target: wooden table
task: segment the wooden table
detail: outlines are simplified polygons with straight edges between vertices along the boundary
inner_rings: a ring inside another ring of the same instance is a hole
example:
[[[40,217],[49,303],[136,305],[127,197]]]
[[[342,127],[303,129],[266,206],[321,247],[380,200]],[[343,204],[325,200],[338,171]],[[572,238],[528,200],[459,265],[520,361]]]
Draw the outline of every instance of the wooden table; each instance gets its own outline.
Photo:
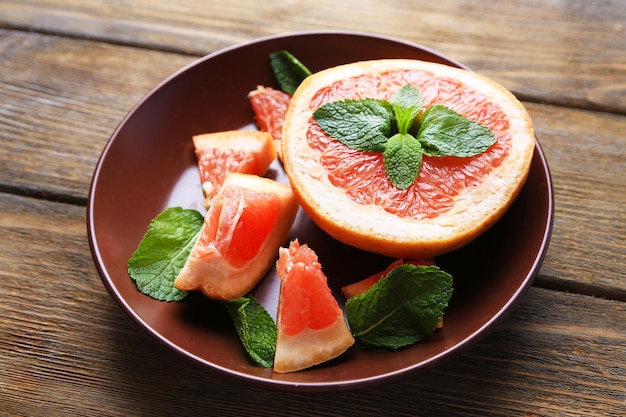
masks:
[[[245,1],[195,0],[162,3],[150,0],[1,0],[0,15],[0,415],[46,416],[65,415],[147,416],[168,415],[389,415],[624,416],[626,409],[626,4],[617,0],[525,1],[413,1],[389,0]],[[158,346],[127,318],[103,286],[93,264],[86,236],[85,209],[89,184],[96,161],[110,134],[135,102],[169,74],[207,53],[259,37],[293,31],[321,29],[368,31],[396,37],[431,47],[502,83],[524,101],[536,125],[536,131],[550,165],[555,186],[556,215],[551,246],[536,282],[512,314],[481,342],[435,370],[388,385],[361,391],[318,395],[284,394],[254,389],[217,376]]]

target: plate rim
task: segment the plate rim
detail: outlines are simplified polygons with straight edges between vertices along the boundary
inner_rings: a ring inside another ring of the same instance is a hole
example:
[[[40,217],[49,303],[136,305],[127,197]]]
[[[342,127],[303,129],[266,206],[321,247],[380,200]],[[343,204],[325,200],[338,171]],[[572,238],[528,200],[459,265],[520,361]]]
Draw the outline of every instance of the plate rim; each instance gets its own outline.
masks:
[[[506,318],[530,287],[538,273],[545,258],[550,241],[554,220],[554,195],[553,184],[549,166],[541,144],[536,140],[535,154],[538,158],[539,168],[545,177],[547,193],[546,197],[548,214],[537,256],[522,283],[504,305],[482,325],[461,341],[419,363],[374,376],[341,381],[297,382],[261,377],[232,369],[209,361],[179,346],[153,329],[131,306],[116,286],[104,264],[94,226],[94,198],[97,194],[98,180],[101,174],[103,165],[117,135],[143,104],[159,91],[162,87],[188,70],[223,54],[242,48],[281,39],[306,36],[333,35],[373,38],[407,46],[441,58],[461,68],[472,70],[468,66],[431,48],[395,37],[360,31],[338,30],[308,30],[276,34],[259,38],[236,44],[217,50],[191,62],[174,72],[158,83],[136,103],[130,109],[118,124],[106,142],[96,163],[90,182],[86,208],[87,212],[86,221],[88,242],[93,259],[101,280],[112,297],[132,321],[160,345],[198,364],[232,380],[271,390],[306,392],[326,392],[330,390],[366,388],[397,380],[419,370],[431,369],[435,364],[441,364],[442,359],[449,360],[468,348],[487,335],[497,323]],[[536,163],[534,158],[531,167]]]

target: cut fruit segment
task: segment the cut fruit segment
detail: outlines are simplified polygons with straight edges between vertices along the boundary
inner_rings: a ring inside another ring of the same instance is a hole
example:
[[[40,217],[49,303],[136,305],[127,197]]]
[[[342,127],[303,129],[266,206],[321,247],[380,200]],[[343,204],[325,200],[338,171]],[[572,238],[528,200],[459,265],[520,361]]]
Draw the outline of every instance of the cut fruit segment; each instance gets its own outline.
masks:
[[[212,200],[198,239],[194,245],[185,265],[173,284],[180,290],[200,290],[210,298],[228,300],[240,297],[248,293],[263,277],[275,261],[279,248],[286,240],[298,209],[298,205],[289,186],[269,179],[247,174],[229,173],[218,193]]]
[[[473,72],[438,64],[413,60],[380,60],[360,62],[331,68],[307,77],[293,95],[285,120],[281,142],[281,156],[287,176],[302,207],[315,223],[337,240],[360,249],[378,253],[394,258],[410,258],[432,257],[464,246],[493,225],[505,212],[519,193],[528,175],[535,145],[535,139],[531,119],[521,103],[508,91],[493,81]],[[350,148],[324,133],[313,118],[313,112],[324,104],[348,99],[371,98],[388,100],[409,82],[421,91],[425,110],[435,104],[443,105],[471,120],[490,128],[497,141],[485,152],[472,157],[437,157],[424,155],[420,173],[415,183],[404,190],[393,186],[385,173],[382,153],[361,151]]]
[[[258,86],[256,90],[251,91],[248,96],[250,102],[254,113],[256,122],[260,130],[271,134],[273,138],[278,156],[280,157],[281,147],[282,130],[285,116],[292,96],[280,90],[269,87]]]
[[[430,266],[435,264],[433,259],[420,259],[408,260],[398,259],[393,262],[384,270],[352,284],[342,287],[341,290],[345,297],[348,298],[364,293],[373,285],[390,272],[396,267],[405,264],[410,264],[418,266]]]
[[[306,245],[300,245],[297,239],[290,243],[289,248],[280,248],[280,254],[276,266],[278,276],[281,280],[277,319],[278,333],[274,365],[274,371],[280,373],[293,372],[319,364],[338,357],[354,343],[354,339],[347,325],[342,311],[328,286],[327,279],[322,270],[315,252]]]
[[[275,160],[277,156],[272,136],[268,133],[251,130],[233,130],[197,135],[192,138],[197,158],[201,182],[205,197],[205,207],[211,198],[217,193],[227,174],[233,172],[263,176],[266,173],[271,163]]]

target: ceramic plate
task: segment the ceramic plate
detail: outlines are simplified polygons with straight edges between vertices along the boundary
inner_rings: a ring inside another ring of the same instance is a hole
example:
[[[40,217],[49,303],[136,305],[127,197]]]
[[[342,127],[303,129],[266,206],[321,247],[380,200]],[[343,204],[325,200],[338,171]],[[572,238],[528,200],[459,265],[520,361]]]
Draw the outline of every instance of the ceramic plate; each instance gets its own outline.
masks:
[[[445,328],[411,347],[395,353],[372,353],[353,348],[335,360],[307,370],[278,375],[251,362],[240,343],[230,318],[223,307],[195,292],[179,304],[156,301],[138,291],[127,272],[127,261],[142,238],[150,221],[166,207],[173,206],[202,210],[202,195],[191,137],[196,134],[233,129],[254,129],[255,125],[247,94],[259,85],[277,87],[269,65],[268,54],[279,49],[287,49],[314,72],[332,66],[362,60],[385,58],[410,58],[436,62],[458,67],[463,65],[432,50],[401,40],[361,33],[341,32],[305,32],[266,38],[225,49],[207,56],[173,74],[138,103],[123,120],[106,145],[94,173],[88,201],[88,234],[94,259],[105,286],[124,311],[159,343],[219,374],[266,388],[305,391],[337,390],[368,386],[394,380],[412,373],[432,368],[475,342],[508,313],[530,286],[540,267],[548,246],[553,216],[552,186],[548,167],[540,145],[536,148],[529,177],[517,200],[497,224],[466,247],[438,258],[439,266],[454,276],[454,293],[445,317]],[[301,211],[290,235],[310,245],[318,254],[332,289],[341,301],[340,289],[342,285],[383,269],[390,263],[388,259],[359,251],[336,242],[321,231]],[[279,285],[273,270],[253,292],[274,316]],[[281,181],[286,181],[280,165],[275,163],[268,174]]]

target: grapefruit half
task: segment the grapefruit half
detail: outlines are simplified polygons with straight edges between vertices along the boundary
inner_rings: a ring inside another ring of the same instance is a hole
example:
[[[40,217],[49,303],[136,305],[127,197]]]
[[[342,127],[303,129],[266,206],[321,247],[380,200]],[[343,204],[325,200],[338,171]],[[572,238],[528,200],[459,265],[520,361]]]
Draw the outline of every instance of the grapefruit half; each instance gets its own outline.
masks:
[[[262,278],[271,267],[276,259],[279,247],[286,241],[298,208],[297,202],[289,186],[270,179],[248,174],[230,173],[226,177],[219,191],[212,200],[199,235],[182,270],[174,281],[174,285],[181,290],[200,290],[207,296],[214,299],[231,300],[247,294]]]
[[[293,95],[284,123],[281,142],[284,168],[300,204],[315,223],[337,240],[358,248],[396,258],[410,258],[432,257],[458,248],[472,241],[500,218],[518,194],[528,174],[535,145],[532,122],[524,107],[511,93],[495,82],[476,73],[439,64],[413,60],[392,59],[359,62],[331,68],[314,74],[305,79]],[[444,105],[471,120],[488,127],[498,140],[486,152],[472,157],[424,157],[420,173],[414,184],[404,190],[394,187],[385,175],[382,153],[369,153],[349,148],[324,133],[314,121],[312,113],[323,104],[346,99],[375,98],[387,100],[408,82],[421,90],[425,108],[435,104]]]
[[[335,358],[343,353],[355,342],[344,318],[343,312],[332,294],[315,252],[306,245],[300,245],[297,239],[290,243],[289,248],[279,248],[280,255],[276,264],[277,274],[281,281],[278,305],[277,324],[278,332],[274,362],[274,371],[280,373],[293,372],[319,364]]]

